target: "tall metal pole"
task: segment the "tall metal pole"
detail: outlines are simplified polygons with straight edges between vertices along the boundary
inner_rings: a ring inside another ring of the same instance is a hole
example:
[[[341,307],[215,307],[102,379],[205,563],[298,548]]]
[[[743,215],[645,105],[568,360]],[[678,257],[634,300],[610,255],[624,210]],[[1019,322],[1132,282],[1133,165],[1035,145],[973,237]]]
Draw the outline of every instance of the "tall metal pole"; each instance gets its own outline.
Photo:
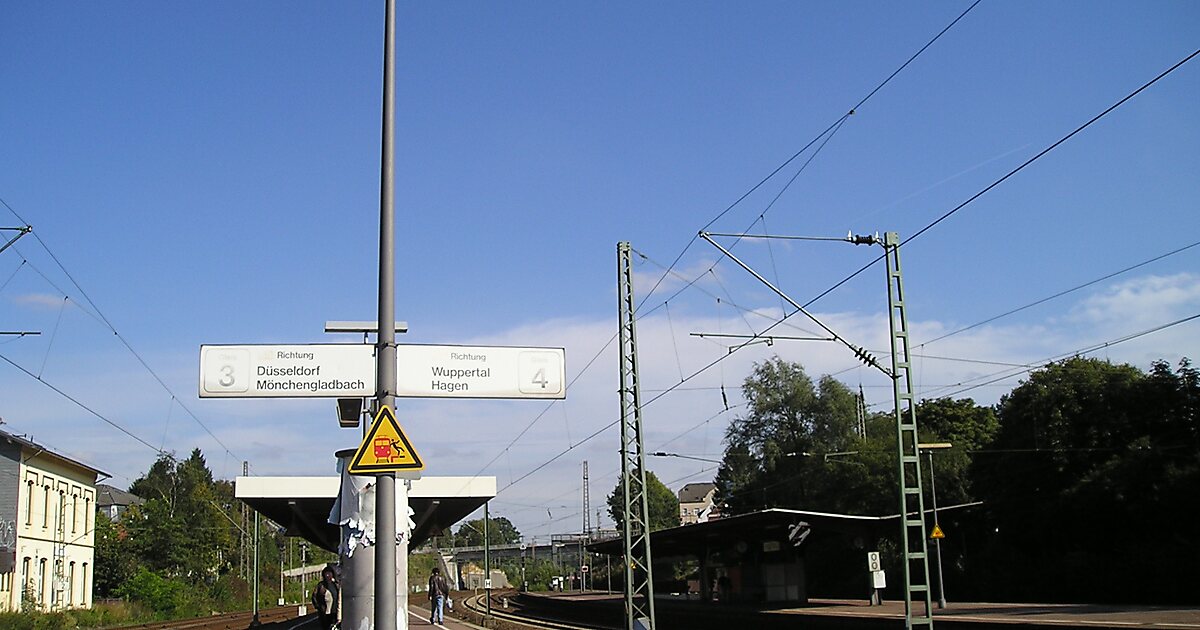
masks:
[[[258,627],[261,623],[259,617],[259,517],[259,513],[255,511],[254,520],[253,572],[253,617],[249,627]]]
[[[630,243],[621,241],[618,245],[619,356],[621,415],[621,448],[622,468],[621,479],[624,503],[624,521],[622,529],[625,561],[625,610],[626,630],[652,630],[656,627],[649,511],[646,490],[646,475],[639,379],[637,366],[636,323]]]
[[[919,460],[918,429],[913,388],[911,358],[900,257],[900,240],[897,232],[887,232],[882,243],[885,250],[888,285],[891,368],[897,436],[897,455],[901,532],[900,557],[905,577],[905,630],[922,625],[928,630],[933,630],[933,618],[921,479]],[[924,603],[923,615],[914,614],[914,600]]]
[[[395,0],[386,0],[382,128],[378,307],[377,330],[377,401],[380,408],[384,406],[394,409],[394,395],[396,387],[395,305],[394,284],[395,257],[394,156],[395,82],[394,58],[395,54]],[[399,623],[407,626],[407,615],[399,622],[397,612],[397,599],[405,609],[407,602],[407,588],[402,594],[397,592],[396,480],[394,471],[378,474],[375,498],[376,538],[375,544],[374,627],[378,630],[396,630]]]
[[[284,560],[283,545],[280,545],[280,557],[279,561],[280,567],[280,586],[278,604],[281,606],[285,604],[285,597],[284,590],[285,592],[284,575]]]
[[[944,609],[947,603],[944,591],[942,557],[940,547],[941,538],[935,538],[935,548],[938,576],[938,600],[937,604],[939,609]],[[933,519],[936,527],[940,527],[938,517],[938,510],[936,498],[936,487],[934,471],[933,455],[933,451],[928,451],[930,470],[930,478]]]
[[[487,617],[491,618],[491,579],[490,556],[490,539],[489,532],[490,522],[489,501],[485,501],[484,508],[484,525],[483,529],[484,545],[484,581]]]

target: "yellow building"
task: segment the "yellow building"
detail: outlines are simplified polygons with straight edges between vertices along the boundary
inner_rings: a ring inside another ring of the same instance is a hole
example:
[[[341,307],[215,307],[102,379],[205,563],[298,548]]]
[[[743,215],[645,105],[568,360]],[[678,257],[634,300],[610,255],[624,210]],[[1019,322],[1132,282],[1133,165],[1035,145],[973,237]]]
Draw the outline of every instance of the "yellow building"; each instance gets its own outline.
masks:
[[[103,472],[41,446],[25,438],[0,431],[0,610],[21,610],[25,605],[47,610],[90,607],[92,603],[96,480]]]

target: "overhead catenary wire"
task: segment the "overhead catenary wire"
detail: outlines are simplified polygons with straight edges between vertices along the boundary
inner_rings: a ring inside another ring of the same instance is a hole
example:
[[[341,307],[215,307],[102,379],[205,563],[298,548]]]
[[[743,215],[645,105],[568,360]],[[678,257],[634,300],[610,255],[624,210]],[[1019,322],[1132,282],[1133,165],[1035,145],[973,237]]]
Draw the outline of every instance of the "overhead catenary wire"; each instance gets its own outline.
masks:
[[[940,223],[998,186],[1107,115],[1131,99],[1170,74],[1200,53],[1199,49],[1179,61],[1069,133],[1045,148],[981,190],[939,217],[911,236],[901,241],[902,246],[921,236]],[[730,352],[706,364],[674,385],[667,388],[642,404],[644,408],[730,357],[745,345],[731,348]],[[619,420],[614,420],[572,447],[555,455],[500,490],[505,490],[543,469],[570,451],[619,423]],[[807,308],[884,259],[885,253],[871,261],[801,305]],[[763,336],[800,311],[793,311],[755,335]],[[682,257],[682,252],[671,267]]]
[[[160,455],[164,454],[160,449],[116,422],[101,414],[56,386],[17,363],[5,355],[0,354],[0,359],[6,362],[27,375],[41,383],[84,410]]]
[[[907,244],[923,235],[928,231],[1038,160],[1053,150],[1124,104],[1143,91],[1167,76],[1200,54],[1200,49],[1198,49],[1179,61],[1069,133],[1051,144],[984,188],[901,241],[900,246]],[[808,302],[805,306],[811,305],[867,270],[885,258],[886,253],[864,265]]]
[[[673,275],[686,283],[685,289],[692,287],[709,297],[718,300],[723,299],[716,294],[695,283],[704,275],[710,273],[706,270],[701,276],[689,280],[678,272],[667,267],[637,249],[632,251],[647,262],[665,270],[666,273]],[[771,322],[775,322],[779,319],[756,309],[746,307],[726,299],[725,303],[738,310],[764,319]],[[791,329],[811,335],[816,335],[816,333],[788,321],[785,325]],[[639,320],[653,312],[659,307],[638,315]],[[665,305],[669,301],[664,301],[661,305]]]
[[[1197,241],[1107,274],[1065,290],[1059,291],[1051,295],[1037,299],[1031,302],[947,333],[934,339],[917,345],[918,348],[929,345],[935,342],[998,320],[1066,295],[1171,256],[1183,252],[1200,245],[1200,241]],[[918,354],[911,355],[941,360],[969,362],[985,364],[1004,364],[999,362]],[[861,366],[857,363],[846,368],[830,373],[829,376],[837,376]],[[1026,367],[1030,364],[1013,364],[1012,367]],[[872,350],[886,355],[888,351],[884,350]],[[948,387],[956,387],[957,383]]]
[[[1176,63],[1072,131],[990,184],[911,236],[901,242],[901,246],[922,235],[939,223],[979,198],[1048,153],[1119,107],[1135,96],[1165,77],[1199,54],[1200,50],[1197,50]],[[806,309],[862,273],[884,258],[885,254],[876,258],[820,293],[803,304]],[[732,355],[739,347],[734,346],[730,353],[701,368],[675,386],[681,385]],[[761,337],[786,321],[800,311],[793,311],[755,335]],[[645,404],[648,404],[670,392],[673,388],[667,388]]]
[[[1080,356],[1096,352],[1148,335],[1180,325],[1200,318],[1200,313],[1189,316],[1134,333],[1087,347],[1053,356],[1038,362],[1038,365],[1023,368],[996,379],[963,388],[945,395],[945,397],[951,397],[987,384],[1022,374],[1033,370],[1050,362],[1073,356]],[[988,378],[997,373],[979,378]],[[968,381],[962,384],[972,382]]]
[[[772,171],[735,200],[704,225],[699,231],[706,230],[731,211],[824,137],[837,128],[860,109],[882,89],[977,6],[982,0],[976,0],[870,91],[845,113],[840,116]],[[673,269],[698,239],[698,233],[693,235],[668,268]],[[638,306],[647,302],[668,275],[664,273],[655,283]]]
[[[229,455],[237,457],[188,406],[184,404],[160,376],[134,348],[126,338],[120,333],[69,271],[45,242],[37,231],[31,231],[32,235],[95,312],[103,323],[169,395],[178,401],[179,406]],[[26,223],[24,219],[1,197],[0,202],[22,222]]]
[[[1120,275],[1158,261],[1200,245],[1200,240],[1184,246],[1094,279],[1002,313],[942,335],[928,341],[920,343],[918,347],[930,345],[942,340],[1028,309]]]

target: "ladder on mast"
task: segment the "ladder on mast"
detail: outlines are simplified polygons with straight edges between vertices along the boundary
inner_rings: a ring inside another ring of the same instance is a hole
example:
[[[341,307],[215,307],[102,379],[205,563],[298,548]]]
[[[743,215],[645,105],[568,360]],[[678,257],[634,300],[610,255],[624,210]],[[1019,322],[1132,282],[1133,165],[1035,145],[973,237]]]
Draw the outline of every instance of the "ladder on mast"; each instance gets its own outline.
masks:
[[[917,425],[912,379],[910,346],[899,253],[900,241],[897,232],[887,232],[882,243],[885,251],[888,284],[891,361],[896,422],[899,475],[902,562],[905,576],[905,630],[923,626],[929,630],[933,628],[931,588],[926,536]],[[922,615],[913,614],[914,601],[922,601],[925,607]]]

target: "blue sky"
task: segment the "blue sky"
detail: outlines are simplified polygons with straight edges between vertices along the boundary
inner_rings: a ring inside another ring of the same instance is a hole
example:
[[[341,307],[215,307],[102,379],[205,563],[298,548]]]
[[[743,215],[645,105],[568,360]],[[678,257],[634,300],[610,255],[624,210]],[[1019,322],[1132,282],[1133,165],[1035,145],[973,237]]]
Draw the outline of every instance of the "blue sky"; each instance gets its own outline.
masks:
[[[337,342],[320,331],[325,320],[375,317],[382,12],[380,3],[125,3],[112,5],[8,3],[0,11],[0,196],[38,233],[0,254],[0,330],[42,330],[40,337],[0,338],[0,353],[147,441],[182,454],[199,445],[219,476],[233,476],[244,458],[258,475],[332,473],[331,447],[352,446],[355,433],[336,428],[332,401],[199,401],[195,386],[199,344]],[[607,342],[616,331],[615,244],[625,239],[648,258],[637,267],[641,297],[704,225],[842,115],[966,8],[970,3],[519,3],[403,3],[398,17],[397,314],[412,326],[403,342],[563,345],[574,384],[565,403],[404,400],[397,413],[435,475],[494,474],[503,490],[493,506],[531,536],[578,528],[580,461],[590,460],[593,504],[600,504],[616,480],[615,429],[574,446],[617,417],[616,358]],[[1200,7],[1191,2],[1046,3],[984,1],[846,120],[778,201],[771,203],[811,150],[714,224],[713,231],[825,236],[892,231],[909,236],[1189,54],[1200,41]],[[924,341],[1196,242],[1200,188],[1200,61],[1192,61],[902,249],[914,343]],[[1199,246],[927,347],[925,355],[1024,364],[1095,345],[1200,313]],[[675,268],[687,278],[704,278],[639,323],[647,399],[728,351],[688,333],[761,331],[782,308],[778,299],[703,243],[693,243]],[[722,427],[739,413],[737,387],[755,363],[775,353],[864,389],[874,409],[891,407],[886,382],[831,344],[780,343],[742,350],[645,409],[649,447],[718,459]],[[6,426],[99,466],[123,486],[146,469],[156,454],[6,363],[0,363],[0,415]],[[800,302],[809,300],[878,254],[844,244],[744,241],[734,250]],[[812,306],[846,337],[873,349],[887,346],[883,270],[876,266]],[[1094,354],[1146,368],[1153,359],[1197,358],[1197,323],[1191,321]],[[928,358],[917,362],[918,394],[940,395],[1003,366]],[[702,462],[652,461],[653,470],[674,486],[711,477]],[[98,318],[49,251],[178,398],[169,394]],[[959,394],[990,404],[1020,380],[1015,377]],[[682,285],[672,278],[647,300],[659,306]],[[570,447],[556,462],[523,480],[522,475]],[[19,220],[0,207],[0,228]]]

